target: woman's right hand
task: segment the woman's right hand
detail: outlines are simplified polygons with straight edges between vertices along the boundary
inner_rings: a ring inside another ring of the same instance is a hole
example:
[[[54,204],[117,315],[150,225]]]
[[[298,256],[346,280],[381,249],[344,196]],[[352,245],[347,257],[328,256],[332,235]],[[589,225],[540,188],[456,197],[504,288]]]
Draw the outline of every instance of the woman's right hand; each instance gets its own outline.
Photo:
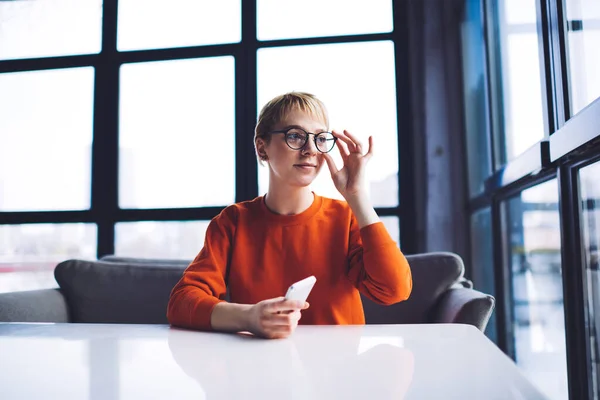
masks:
[[[279,297],[272,299],[264,300],[250,307],[248,311],[249,321],[249,331],[255,335],[271,339],[288,337],[293,333],[301,317],[301,311],[309,308],[309,303],[292,300],[287,300],[283,297]]]

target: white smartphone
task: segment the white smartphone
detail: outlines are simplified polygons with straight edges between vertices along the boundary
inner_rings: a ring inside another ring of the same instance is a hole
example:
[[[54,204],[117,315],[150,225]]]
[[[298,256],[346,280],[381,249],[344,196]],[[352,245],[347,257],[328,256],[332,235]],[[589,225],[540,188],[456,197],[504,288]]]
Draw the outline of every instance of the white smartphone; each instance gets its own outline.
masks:
[[[315,276],[310,276],[306,278],[293,284],[289,287],[285,296],[286,300],[296,300],[304,302],[306,301],[313,287],[316,282]]]

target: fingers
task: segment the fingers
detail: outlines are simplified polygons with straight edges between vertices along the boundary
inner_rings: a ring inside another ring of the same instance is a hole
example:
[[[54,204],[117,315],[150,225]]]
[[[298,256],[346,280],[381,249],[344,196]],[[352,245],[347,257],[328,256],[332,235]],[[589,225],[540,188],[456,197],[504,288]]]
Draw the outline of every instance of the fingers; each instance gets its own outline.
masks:
[[[336,174],[339,171],[331,155],[327,153],[322,153],[322,157],[324,157],[327,164],[329,170],[332,176]]]
[[[344,130],[345,135],[353,142],[355,150],[355,152],[357,152],[361,154],[363,153],[363,149],[362,144],[358,139],[358,138],[346,130]]]
[[[333,131],[335,137],[339,139],[336,143],[340,149],[343,156],[352,153],[356,153],[363,154],[363,145],[358,138],[346,130],[344,129],[343,134],[336,131]],[[369,145],[371,145],[373,139],[369,138]],[[342,152],[341,148],[348,149]]]
[[[347,146],[342,140],[343,134],[337,131],[333,130],[332,133],[338,140],[336,140],[336,145],[344,161],[349,155],[349,151]]]
[[[298,310],[289,313],[283,314],[265,314],[263,317],[263,322],[265,326],[285,326],[297,324],[301,317],[301,312]]]
[[[294,300],[287,300],[283,297],[267,300],[265,302],[265,307],[268,312],[273,313],[282,312],[290,310],[298,310],[303,308],[305,303],[300,301]]]
[[[301,311],[309,308],[310,304],[306,302],[294,300],[287,300],[283,297],[265,300],[253,306],[254,312],[254,321],[251,330],[253,333],[266,338],[281,338],[288,337],[296,328],[301,317]]]
[[[369,159],[373,156],[373,137],[371,136],[369,136],[368,141],[369,145],[369,149],[367,153],[364,157],[368,160]]]
[[[261,322],[261,326],[262,336],[269,338],[285,338],[292,334],[295,329],[298,325],[298,321],[301,319],[301,314],[300,310],[296,310],[289,313],[283,314],[274,314],[266,312],[262,315]]]

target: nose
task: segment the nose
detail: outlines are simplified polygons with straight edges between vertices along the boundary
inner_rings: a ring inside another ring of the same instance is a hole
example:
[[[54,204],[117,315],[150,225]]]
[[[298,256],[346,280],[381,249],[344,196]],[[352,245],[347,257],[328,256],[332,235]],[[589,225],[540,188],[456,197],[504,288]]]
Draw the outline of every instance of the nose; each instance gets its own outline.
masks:
[[[301,151],[303,155],[313,155],[317,153],[318,151],[315,142],[313,138],[309,136],[309,137],[306,143],[302,148]]]

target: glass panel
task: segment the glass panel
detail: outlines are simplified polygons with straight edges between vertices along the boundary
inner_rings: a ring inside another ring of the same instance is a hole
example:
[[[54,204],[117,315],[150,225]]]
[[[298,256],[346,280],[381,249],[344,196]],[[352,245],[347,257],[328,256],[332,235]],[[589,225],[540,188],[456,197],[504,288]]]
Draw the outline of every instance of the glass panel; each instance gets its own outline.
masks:
[[[94,68],[67,69],[0,74],[0,211],[65,210],[80,210],[90,208],[91,143],[92,139],[93,90]]]
[[[581,201],[582,213],[581,218],[583,250],[587,274],[588,300],[589,313],[588,315],[591,332],[591,340],[592,376],[595,399],[600,398],[600,342],[598,338],[600,331],[600,320],[598,316],[600,312],[600,182],[598,178],[600,174],[600,162],[580,170]]]
[[[516,361],[533,383],[552,400],[568,399],[562,274],[561,265],[560,223],[558,205],[558,185],[555,179],[522,192],[521,196],[509,200],[505,208],[509,233],[509,259],[511,264],[514,338]]]
[[[118,48],[121,51],[218,44],[239,42],[241,37],[241,0],[221,0],[217,1],[203,0],[171,0],[167,3],[157,0],[120,0],[118,10]]]
[[[352,1],[342,0],[257,0],[257,18],[258,40],[266,40],[313,37],[392,32],[393,27],[393,19],[392,1],[388,0]]]
[[[0,1],[0,60],[98,53],[101,48],[102,0],[81,1],[77,0],[53,0],[51,1]]]
[[[123,208],[161,208],[227,205],[234,202],[235,181],[234,138],[234,57],[210,58],[130,64],[121,67],[119,204]]]
[[[498,36],[493,39],[492,56],[494,82],[492,86],[493,106],[495,114],[494,124],[498,142],[496,158],[498,167],[515,158],[537,142],[544,138],[543,95],[541,84],[540,66],[535,0],[500,0],[490,3],[495,9]]]
[[[380,218],[385,226],[393,240],[400,246],[400,233],[399,218],[392,216],[384,216]]]
[[[600,2],[596,0],[566,0],[565,5],[567,21],[567,36],[570,89],[571,113],[574,115],[600,96],[600,59],[600,53],[597,48],[600,41]]]
[[[96,259],[97,229],[95,224],[77,223],[70,223],[66,224],[34,224],[12,225],[0,225],[0,292],[7,292],[58,287],[53,274],[55,265],[67,259]]]
[[[120,256],[148,258],[163,258],[191,260],[196,256],[204,245],[205,233],[210,221],[189,221],[183,222],[143,221],[141,222],[124,222],[116,224],[115,239],[115,254]]]
[[[388,207],[398,206],[398,144],[394,50],[392,41],[379,42],[301,46],[261,49],[258,53],[258,103],[260,108],[273,97],[289,91],[303,91],[313,93],[325,103],[329,112],[331,129],[348,130],[366,144],[369,134],[374,137],[375,154],[368,164],[367,175],[373,206]],[[313,190],[322,196],[343,199],[333,184],[328,169],[325,164],[312,186]],[[265,193],[268,188],[268,166],[259,166],[259,193]],[[336,60],[336,63],[304,62],[288,62],[292,60]],[[338,166],[342,165],[338,150],[334,149],[331,153]],[[356,79],[361,76],[369,76],[371,79]]]
[[[471,217],[471,277],[467,277],[473,281],[474,290],[475,289],[490,295],[495,296],[493,245],[492,220],[491,210],[488,208],[475,212]],[[493,341],[497,342],[496,314],[493,313],[486,328],[485,334]]]
[[[484,191],[485,179],[492,174],[490,146],[490,136],[487,128],[488,114],[486,104],[486,63],[484,30],[481,15],[481,2],[475,1],[465,2],[465,13],[461,28],[462,40],[463,78],[466,141],[468,157],[469,191],[472,198]]]

